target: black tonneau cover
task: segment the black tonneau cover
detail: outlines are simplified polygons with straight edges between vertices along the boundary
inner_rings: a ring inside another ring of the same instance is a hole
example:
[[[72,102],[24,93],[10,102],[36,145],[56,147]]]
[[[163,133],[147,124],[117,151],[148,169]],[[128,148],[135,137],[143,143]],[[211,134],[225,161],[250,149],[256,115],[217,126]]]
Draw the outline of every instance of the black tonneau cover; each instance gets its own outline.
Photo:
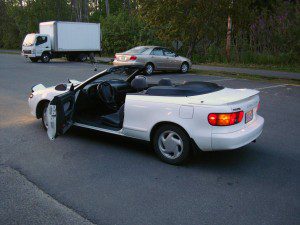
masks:
[[[155,96],[192,96],[206,94],[210,93],[224,89],[224,87],[210,82],[187,82],[185,83],[180,85],[170,86],[156,86],[148,88],[145,94]]]

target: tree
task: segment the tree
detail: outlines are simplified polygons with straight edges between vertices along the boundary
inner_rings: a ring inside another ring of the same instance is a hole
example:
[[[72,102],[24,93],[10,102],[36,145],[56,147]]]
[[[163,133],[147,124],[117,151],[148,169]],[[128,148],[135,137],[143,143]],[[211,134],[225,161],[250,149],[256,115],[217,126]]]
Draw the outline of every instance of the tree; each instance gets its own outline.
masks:
[[[144,0],[140,0],[139,5],[141,8],[141,13],[146,22],[150,25],[151,28],[157,30],[157,34],[160,39],[170,44],[175,39],[183,41],[185,48],[186,54],[189,58],[193,53],[194,49],[198,42],[206,36],[213,32],[212,27],[215,26],[217,21],[224,16],[223,9],[224,1],[212,1],[208,4],[207,0],[199,0],[195,1],[191,0],[156,0],[150,1]]]

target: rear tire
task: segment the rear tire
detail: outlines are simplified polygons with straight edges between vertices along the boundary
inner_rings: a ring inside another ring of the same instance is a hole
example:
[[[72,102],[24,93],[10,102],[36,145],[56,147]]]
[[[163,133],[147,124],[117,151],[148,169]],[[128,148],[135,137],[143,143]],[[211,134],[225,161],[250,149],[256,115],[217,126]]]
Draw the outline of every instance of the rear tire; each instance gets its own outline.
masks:
[[[84,62],[88,60],[88,55],[86,54],[81,53],[83,54],[79,54],[78,59],[80,62]]]
[[[31,62],[38,62],[39,58],[30,57]]]
[[[159,158],[163,161],[169,164],[176,165],[180,165],[187,161],[189,157],[190,153],[190,138],[184,130],[178,126],[170,124],[166,124],[159,127],[156,131],[153,137],[152,141],[154,149]]]
[[[50,60],[50,54],[48,53],[43,53],[41,57],[41,61],[44,63],[48,63]]]
[[[66,56],[67,60],[71,62],[74,61],[75,61],[76,56],[72,55],[73,54],[69,54],[67,55]]]
[[[147,63],[145,67],[145,71],[146,75],[150,75],[153,74],[154,70],[154,65],[151,63]]]

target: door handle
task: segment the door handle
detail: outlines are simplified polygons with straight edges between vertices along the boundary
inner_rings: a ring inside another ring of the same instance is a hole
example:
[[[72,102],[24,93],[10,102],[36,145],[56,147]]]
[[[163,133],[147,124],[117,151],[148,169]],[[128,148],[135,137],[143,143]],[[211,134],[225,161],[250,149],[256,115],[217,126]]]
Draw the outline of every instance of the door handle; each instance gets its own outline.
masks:
[[[44,48],[49,48],[49,46],[47,46]]]

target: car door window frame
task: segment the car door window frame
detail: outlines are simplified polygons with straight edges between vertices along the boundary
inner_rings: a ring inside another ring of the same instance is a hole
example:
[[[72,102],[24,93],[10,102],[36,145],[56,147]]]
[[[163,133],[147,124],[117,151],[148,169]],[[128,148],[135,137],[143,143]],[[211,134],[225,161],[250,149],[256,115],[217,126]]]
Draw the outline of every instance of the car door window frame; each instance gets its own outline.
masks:
[[[171,50],[164,48],[163,51],[164,55],[168,57],[176,57],[176,53]],[[167,51],[171,53],[173,54],[171,55],[166,55],[166,53]]]
[[[164,56],[164,52],[162,48],[154,48],[150,54],[150,55],[159,56]],[[160,51],[163,53],[161,55],[155,54],[154,55],[155,51]]]

